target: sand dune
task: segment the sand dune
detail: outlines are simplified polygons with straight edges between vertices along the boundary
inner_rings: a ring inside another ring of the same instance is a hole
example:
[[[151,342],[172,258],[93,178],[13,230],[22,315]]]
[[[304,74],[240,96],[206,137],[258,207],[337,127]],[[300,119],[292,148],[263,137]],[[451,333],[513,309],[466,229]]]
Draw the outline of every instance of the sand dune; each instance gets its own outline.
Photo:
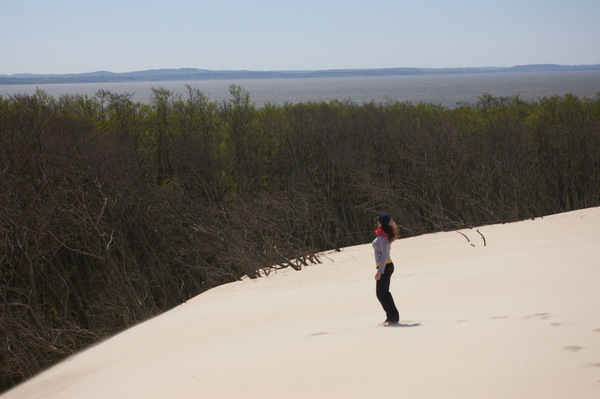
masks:
[[[368,398],[600,398],[600,207],[515,223],[482,227],[454,232],[432,234],[396,241],[391,251],[396,267],[391,289],[402,316],[399,327],[378,327],[385,317],[375,297],[374,262],[370,244],[346,248],[342,252],[322,254],[322,264],[307,267],[301,273],[286,269],[257,280],[245,280],[215,288],[162,315],[130,329],[67,360],[3,395],[1,399],[68,398]]]

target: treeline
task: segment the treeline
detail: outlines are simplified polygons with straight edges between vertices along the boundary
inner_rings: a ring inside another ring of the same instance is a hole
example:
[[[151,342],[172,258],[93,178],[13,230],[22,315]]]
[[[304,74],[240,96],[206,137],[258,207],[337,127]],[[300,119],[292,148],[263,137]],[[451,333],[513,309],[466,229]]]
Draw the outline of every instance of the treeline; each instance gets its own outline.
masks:
[[[522,219],[600,205],[600,97],[582,99],[569,95],[527,101],[482,95],[478,103],[449,109],[434,104],[325,102],[256,107],[241,86],[230,86],[230,101],[215,102],[189,85],[184,95],[155,87],[150,104],[133,103],[131,94],[100,91],[94,96],[64,96],[56,99],[41,91],[32,96],[16,95],[0,99],[0,359],[0,389],[5,389],[71,354],[118,331],[171,308],[208,289],[247,276],[253,278],[279,267],[299,268],[319,261],[318,253],[370,241],[375,217],[381,210],[390,213],[400,225],[402,236]]]

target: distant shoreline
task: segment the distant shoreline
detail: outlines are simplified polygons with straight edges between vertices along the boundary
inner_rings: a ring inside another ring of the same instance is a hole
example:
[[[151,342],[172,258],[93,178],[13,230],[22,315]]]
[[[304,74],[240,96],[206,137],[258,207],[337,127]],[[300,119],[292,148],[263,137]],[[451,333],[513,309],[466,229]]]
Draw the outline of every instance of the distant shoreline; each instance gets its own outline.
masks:
[[[75,82],[0,85],[0,96],[7,98],[16,95],[34,95],[39,89],[56,98],[66,95],[85,95],[92,98],[101,90],[130,95],[132,101],[147,104],[154,98],[153,88],[158,87],[168,90],[176,96],[186,96],[188,86],[199,90],[213,101],[227,101],[231,99],[230,87],[233,83],[251,94],[252,102],[259,105],[296,103],[316,101],[351,101],[357,103],[373,102],[382,103],[393,101],[415,103],[432,103],[451,108],[461,104],[475,104],[483,93],[488,93],[496,97],[510,97],[518,95],[522,100],[530,100],[557,95],[573,94],[581,98],[595,98],[600,92],[600,70],[584,71],[555,71],[499,73],[493,72],[452,74],[368,75],[292,78],[204,79],[189,80],[179,79],[150,81],[98,82],[81,83]]]
[[[292,71],[256,71],[234,70],[210,70],[190,68],[176,69],[162,69],[120,73],[101,71],[88,73],[70,74],[24,74],[0,75],[0,85],[47,84],[86,83],[152,82],[188,80],[260,79],[284,78],[288,79],[330,77],[374,76],[427,75],[495,73],[578,71],[600,71],[600,64],[590,65],[577,65],[571,66],[552,64],[536,64],[508,67],[478,67],[456,68],[397,68],[363,69],[302,70]]]

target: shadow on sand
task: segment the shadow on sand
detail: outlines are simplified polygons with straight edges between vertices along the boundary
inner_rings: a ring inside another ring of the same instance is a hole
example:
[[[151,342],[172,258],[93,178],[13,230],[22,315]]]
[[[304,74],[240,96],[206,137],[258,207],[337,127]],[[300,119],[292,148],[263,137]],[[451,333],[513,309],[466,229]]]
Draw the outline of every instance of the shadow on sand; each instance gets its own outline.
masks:
[[[382,324],[383,327],[402,328],[411,327],[418,327],[422,325],[421,323],[398,323],[396,324]]]

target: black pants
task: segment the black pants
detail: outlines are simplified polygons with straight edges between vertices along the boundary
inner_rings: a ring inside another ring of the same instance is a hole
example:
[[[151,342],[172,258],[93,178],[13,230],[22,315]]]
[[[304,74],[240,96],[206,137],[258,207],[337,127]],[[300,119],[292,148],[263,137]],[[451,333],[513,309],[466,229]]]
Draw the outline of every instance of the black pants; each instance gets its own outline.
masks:
[[[385,268],[385,272],[382,274],[380,279],[376,281],[376,293],[377,297],[383,308],[386,313],[386,322],[399,322],[399,313],[396,307],[392,296],[389,290],[391,277],[394,271],[394,267],[393,263],[388,263]]]

